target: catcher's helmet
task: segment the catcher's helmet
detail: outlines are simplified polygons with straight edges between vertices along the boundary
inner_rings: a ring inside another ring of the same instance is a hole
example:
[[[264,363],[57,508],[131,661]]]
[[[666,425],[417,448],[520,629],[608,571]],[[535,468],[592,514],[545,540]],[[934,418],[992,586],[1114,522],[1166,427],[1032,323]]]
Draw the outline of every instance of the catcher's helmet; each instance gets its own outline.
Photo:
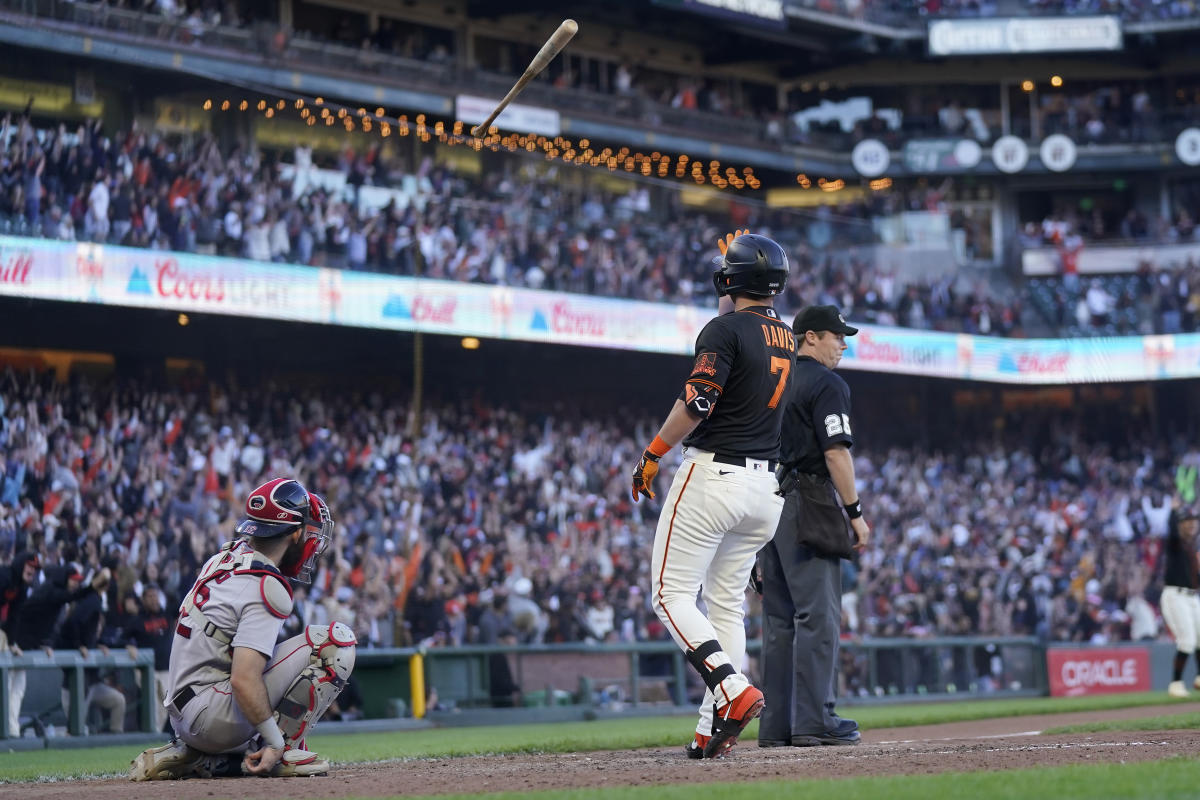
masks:
[[[256,488],[247,498],[245,509],[245,518],[235,529],[239,535],[267,538],[291,534],[312,519],[312,502],[308,492],[296,479],[284,478],[275,478]]]
[[[789,272],[787,255],[781,246],[770,238],[756,234],[744,234],[734,239],[723,256],[712,261],[718,268],[712,277],[718,296],[738,294],[756,297],[769,297],[783,293]]]

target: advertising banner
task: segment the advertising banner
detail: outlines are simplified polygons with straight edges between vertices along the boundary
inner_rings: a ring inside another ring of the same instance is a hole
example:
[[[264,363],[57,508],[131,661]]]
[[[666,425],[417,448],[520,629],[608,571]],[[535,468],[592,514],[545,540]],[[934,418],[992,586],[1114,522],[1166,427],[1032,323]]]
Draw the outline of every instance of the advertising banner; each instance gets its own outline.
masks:
[[[715,306],[701,307],[643,302],[499,286],[472,284],[90,244],[0,236],[0,296],[7,296],[395,330],[686,355],[692,355],[697,334],[716,312]],[[1200,377],[1200,334],[1067,339],[1012,339],[859,324],[860,334],[851,338],[841,367],[868,371],[1028,385],[1159,380]],[[0,345],[18,344],[0,316]]]
[[[653,0],[653,4],[683,11],[689,11],[725,19],[732,22],[774,28],[786,27],[787,22],[785,13],[784,0]]]
[[[553,137],[561,134],[561,119],[558,111],[524,104],[512,103],[503,110],[493,124],[501,130],[540,134]],[[456,99],[456,115],[462,122],[472,125],[483,123],[501,98],[484,98],[466,95],[458,95]]]
[[[1146,262],[1159,269],[1172,270],[1189,262],[1200,259],[1200,244],[1185,244],[1139,245],[1104,246],[1088,244],[1079,249],[1076,261],[1077,271],[1081,274],[1114,274],[1134,272],[1140,263]],[[1056,276],[1062,271],[1062,255],[1058,249],[1050,248],[1027,249],[1021,254],[1023,273],[1028,276]]]
[[[1060,697],[1149,691],[1152,687],[1149,650],[1145,647],[1101,648],[1062,648],[1055,647],[1047,649],[1047,670],[1051,696]]]
[[[987,19],[941,19],[928,23],[928,49],[931,56],[969,56],[987,54],[1010,54],[1046,52],[1116,51],[1123,48],[1123,36],[1120,19],[1115,16],[1066,16],[1058,17],[995,18]]]

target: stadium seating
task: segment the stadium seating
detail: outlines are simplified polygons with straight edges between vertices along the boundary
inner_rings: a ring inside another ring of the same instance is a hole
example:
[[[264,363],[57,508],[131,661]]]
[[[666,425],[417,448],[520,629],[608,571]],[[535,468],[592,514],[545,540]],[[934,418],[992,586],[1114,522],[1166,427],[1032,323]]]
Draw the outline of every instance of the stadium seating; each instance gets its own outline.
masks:
[[[29,545],[39,549],[46,566],[72,560],[113,567],[118,574],[109,626],[119,625],[120,596],[155,582],[177,600],[206,556],[230,535],[246,492],[267,475],[294,474],[326,496],[339,524],[334,544],[304,604],[309,623],[332,617],[351,621],[363,646],[472,643],[480,600],[507,593],[525,611],[510,620],[517,641],[643,640],[667,638],[646,600],[642,566],[649,561],[657,503],[629,504],[627,473],[653,420],[551,417],[520,407],[466,405],[430,407],[420,434],[410,434],[404,404],[356,405],[347,386],[334,393],[263,391],[234,401],[220,385],[195,385],[187,391],[123,383],[58,385],[44,375],[0,372],[0,562]],[[1143,595],[1163,532],[1152,450],[1132,438],[1120,454],[1081,438],[1039,448],[1036,440],[1015,429],[1002,447],[991,436],[947,442],[934,451],[871,442],[854,452],[875,533],[871,547],[847,577],[846,617],[852,635],[1031,634],[1078,640],[1118,640],[1130,637],[1129,602]]]

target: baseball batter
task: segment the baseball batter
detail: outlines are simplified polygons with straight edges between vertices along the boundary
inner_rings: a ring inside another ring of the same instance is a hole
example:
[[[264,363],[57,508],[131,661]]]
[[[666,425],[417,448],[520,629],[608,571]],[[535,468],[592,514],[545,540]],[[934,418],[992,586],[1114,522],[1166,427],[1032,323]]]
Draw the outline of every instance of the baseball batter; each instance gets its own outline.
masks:
[[[745,656],[744,593],[757,551],[773,537],[783,505],[774,473],[780,446],[781,421],[787,402],[795,350],[793,333],[773,309],[773,297],[784,290],[789,270],[785,251],[770,238],[749,233],[727,237],[714,279],[718,296],[731,297],[734,311],[714,318],[698,335],[694,367],[668,417],[633,472],[632,493],[636,502],[641,494],[653,498],[659,459],[682,440],[684,459],[665,500],[656,531],[652,559],[652,603],[657,614],[707,686],[694,739],[687,746],[690,758],[723,757],[743,730],[763,709],[763,696],[738,669]],[[697,607],[696,596],[702,586],[707,616]]]
[[[241,538],[226,545],[206,562],[181,606],[172,649],[165,705],[176,736],[169,744],[143,751],[132,763],[130,777],[136,781],[249,774],[264,776],[304,776],[328,773],[329,762],[304,748],[304,737],[344,687],[355,661],[355,639],[350,629],[341,623],[308,627],[305,632],[276,646],[281,626],[293,609],[289,578],[309,583],[317,560],[329,543],[334,523],[325,502],[293,479],[276,478],[255,489],[246,500],[246,517],[235,530]]]
[[[1168,530],[1164,551],[1165,565],[1164,586],[1161,598],[1161,610],[1163,618],[1174,639],[1177,649],[1173,666],[1173,677],[1167,692],[1173,697],[1184,698],[1190,696],[1181,678],[1188,659],[1195,652],[1198,674],[1200,669],[1200,600],[1197,596],[1200,586],[1197,561],[1197,533],[1200,529],[1200,517],[1193,511],[1180,511],[1177,497],[1168,520]],[[1200,689],[1200,673],[1193,681],[1194,688]]]

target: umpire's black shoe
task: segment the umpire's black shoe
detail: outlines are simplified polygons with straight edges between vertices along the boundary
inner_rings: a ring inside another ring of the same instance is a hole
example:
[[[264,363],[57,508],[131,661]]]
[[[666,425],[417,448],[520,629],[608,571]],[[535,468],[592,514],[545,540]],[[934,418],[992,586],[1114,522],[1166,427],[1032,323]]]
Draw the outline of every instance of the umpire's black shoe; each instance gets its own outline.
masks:
[[[758,746],[762,748],[790,747],[792,744],[791,740],[767,739],[758,739]]]
[[[861,735],[857,723],[853,720],[843,718],[835,729],[817,734],[807,734],[793,735],[791,742],[792,746],[804,747],[825,745],[836,746],[856,745],[861,741]]]

